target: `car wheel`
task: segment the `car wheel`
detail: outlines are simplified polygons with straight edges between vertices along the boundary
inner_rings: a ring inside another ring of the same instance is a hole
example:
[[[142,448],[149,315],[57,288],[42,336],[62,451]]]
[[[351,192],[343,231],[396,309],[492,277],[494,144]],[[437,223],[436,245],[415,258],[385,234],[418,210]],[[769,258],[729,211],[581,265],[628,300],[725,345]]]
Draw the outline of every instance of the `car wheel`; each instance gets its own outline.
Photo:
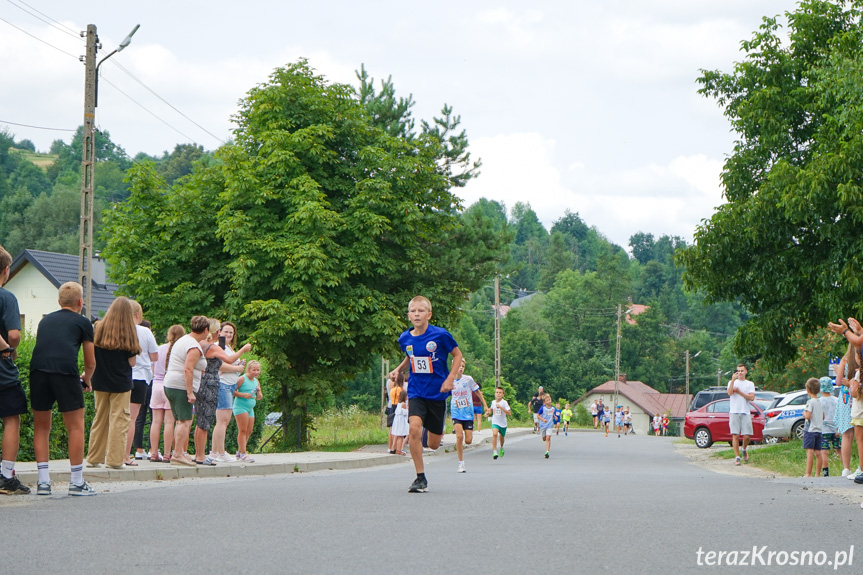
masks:
[[[804,433],[804,421],[799,421],[792,426],[791,433],[791,438],[795,438],[802,441]]]
[[[713,443],[711,435],[709,430],[705,427],[700,427],[695,431],[694,438],[697,447],[702,448],[709,448]]]

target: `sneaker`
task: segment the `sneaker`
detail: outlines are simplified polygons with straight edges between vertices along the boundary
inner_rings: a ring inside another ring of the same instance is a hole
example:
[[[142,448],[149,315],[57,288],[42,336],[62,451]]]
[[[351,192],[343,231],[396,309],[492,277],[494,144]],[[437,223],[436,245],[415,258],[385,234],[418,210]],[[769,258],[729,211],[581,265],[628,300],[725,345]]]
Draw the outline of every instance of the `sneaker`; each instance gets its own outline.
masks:
[[[850,480],[854,480],[857,476],[862,475],[863,475],[863,472],[859,466],[854,472],[849,472],[846,477]]]
[[[501,447],[499,453],[500,457],[503,457],[505,452],[503,447]]]
[[[140,452],[136,452],[134,458],[134,459],[139,460],[149,459],[149,453]]]
[[[734,465],[736,466],[740,466],[741,464],[741,460],[740,456],[736,456],[735,458]]]
[[[216,463],[208,456],[207,456],[204,461],[199,461],[195,460],[194,462],[196,465],[211,466],[216,466]]]
[[[493,459],[497,460],[499,456],[498,451],[493,451]]]
[[[850,469],[846,468],[844,468],[841,473],[842,478],[843,477],[846,477],[849,473],[850,475]]]
[[[223,453],[215,458],[215,461],[225,463],[231,462],[235,462],[236,458],[227,453]]]
[[[742,454],[743,462],[745,463],[749,463],[749,456],[748,451],[744,449],[743,451],[742,449]]]
[[[457,472],[460,473],[465,473],[466,471],[465,465],[464,461],[459,461],[458,466]]]
[[[37,495],[41,495],[50,496],[52,493],[52,484],[49,482],[41,482],[37,484]]]
[[[568,436],[568,432],[565,432],[565,436]]]
[[[425,493],[428,489],[428,485],[427,480],[423,478],[417,477],[414,481],[409,488],[409,493]]]
[[[247,454],[242,454],[242,455],[238,453],[237,455],[237,459],[244,462],[249,463],[254,463],[255,459],[249,455]]]
[[[94,496],[99,493],[85,481],[78,485],[70,483],[68,495],[73,496]]]
[[[13,475],[12,479],[0,476],[0,495],[24,495],[30,493],[30,489],[21,483],[17,477]]]
[[[544,458],[545,457],[547,460],[550,456],[550,453],[547,451],[546,450]]]

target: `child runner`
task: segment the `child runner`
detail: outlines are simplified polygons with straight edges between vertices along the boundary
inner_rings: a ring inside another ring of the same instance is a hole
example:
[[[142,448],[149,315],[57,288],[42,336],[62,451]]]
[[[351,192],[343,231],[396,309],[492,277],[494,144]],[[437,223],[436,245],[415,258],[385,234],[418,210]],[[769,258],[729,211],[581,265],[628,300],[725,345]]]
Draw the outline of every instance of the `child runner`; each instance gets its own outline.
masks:
[[[657,413],[654,417],[652,423],[655,436],[659,436],[660,433],[661,421],[660,415]]]
[[[554,412],[554,408],[552,405],[552,400],[550,394],[544,394],[543,397],[544,404],[538,413],[541,440],[543,440],[546,447],[545,458],[548,459],[550,455],[550,450],[551,434],[553,426]]]
[[[663,437],[668,435],[669,419],[667,414],[663,414],[661,420],[661,429]]]
[[[561,413],[559,402],[554,404],[553,428],[556,435],[559,435],[561,418]]]
[[[611,420],[611,415],[609,409],[604,409],[602,417],[602,425],[604,429],[606,438],[608,436]]]
[[[598,425],[598,416],[597,401],[595,399],[590,408],[590,413],[593,420],[594,429],[597,429]]]
[[[257,401],[263,399],[258,378],[261,372],[260,362],[252,360],[246,364],[246,373],[238,378],[237,389],[234,393],[233,412],[236,421],[238,432],[238,452],[236,456],[236,460],[251,463],[256,461],[247,454],[247,444],[253,429],[255,417],[254,409]]]
[[[509,404],[504,398],[504,391],[502,387],[495,387],[495,398],[492,402],[489,411],[492,418],[492,437],[493,459],[504,456],[504,445],[507,426],[507,416],[511,414],[511,410]],[[500,452],[497,448],[498,438],[500,442]]]
[[[624,435],[628,435],[632,430],[632,415],[628,406],[625,410],[623,419],[624,425]]]
[[[562,418],[565,435],[566,437],[568,434],[568,429],[572,415],[572,412],[570,408],[570,404],[566,402],[564,409],[561,413],[561,418]]]
[[[472,444],[472,438],[474,423],[473,393],[480,389],[479,385],[475,382],[471,376],[463,374],[466,360],[462,359],[457,370],[451,398],[451,417],[456,437],[456,448],[458,459],[458,474],[466,471],[463,458],[464,446]],[[488,409],[484,398],[480,395],[482,404],[486,410]]]
[[[803,412],[803,417],[807,420],[803,440],[803,446],[806,451],[806,472],[804,477],[812,477],[813,459],[815,464],[816,476],[818,475],[818,469],[827,466],[822,464],[822,435],[824,415],[823,408],[818,396],[820,389],[820,381],[815,378],[809,378],[806,383],[806,390],[809,398]]]
[[[407,455],[404,449],[405,442],[409,431],[408,419],[407,392],[399,385],[399,394],[397,398],[392,428],[393,445],[393,449],[390,453],[403,455]]]
[[[621,437],[621,433],[623,425],[623,412],[621,406],[617,406],[615,409],[615,427],[617,431],[618,437]]]
[[[439,448],[444,431],[446,400],[453,388],[455,371],[450,372],[447,365],[447,355],[453,355],[453,366],[460,366],[463,356],[455,340],[447,330],[429,324],[432,314],[432,303],[424,296],[416,296],[409,302],[408,317],[414,328],[406,331],[399,336],[399,344],[406,356],[398,367],[389,374],[390,379],[395,379],[399,372],[410,366],[408,394],[409,424],[409,445],[417,476],[408,491],[412,493],[425,493],[429,486],[424,471],[422,437],[422,428],[428,430],[428,446],[432,449]]]

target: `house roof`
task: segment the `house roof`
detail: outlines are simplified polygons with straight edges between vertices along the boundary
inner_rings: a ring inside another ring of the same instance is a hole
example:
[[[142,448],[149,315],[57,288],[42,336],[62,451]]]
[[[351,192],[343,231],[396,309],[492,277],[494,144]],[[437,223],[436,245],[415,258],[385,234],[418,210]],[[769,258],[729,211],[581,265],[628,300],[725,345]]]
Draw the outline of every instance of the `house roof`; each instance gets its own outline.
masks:
[[[637,324],[636,320],[632,318],[648,310],[649,306],[638,304],[630,304],[625,313],[626,316],[625,321],[631,325],[635,325]]]
[[[629,381],[618,384],[618,393],[635,404],[647,413],[668,413],[673,418],[684,418],[689,401],[686,399],[693,397],[682,394],[663,394],[640,381]],[[615,387],[615,380],[610,380],[590,390],[577,400],[578,403],[591,394],[598,394],[609,395],[614,393]]]
[[[24,250],[14,259],[10,269],[10,279],[28,263],[32,265],[38,270],[58,289],[63,284],[70,281],[78,281],[79,256],[74,255],[34,250]],[[119,285],[110,283],[101,284],[91,279],[92,292],[91,297],[93,310],[90,311],[91,321],[98,320],[116,298],[114,294]]]

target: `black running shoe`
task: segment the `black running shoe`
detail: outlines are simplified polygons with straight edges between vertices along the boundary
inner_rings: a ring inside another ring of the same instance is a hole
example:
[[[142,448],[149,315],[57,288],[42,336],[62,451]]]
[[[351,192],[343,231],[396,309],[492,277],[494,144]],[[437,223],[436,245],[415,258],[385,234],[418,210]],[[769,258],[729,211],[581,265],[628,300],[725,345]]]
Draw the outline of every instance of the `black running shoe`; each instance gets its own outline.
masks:
[[[412,484],[409,489],[409,493],[423,493],[427,492],[428,488],[427,479],[417,477]]]
[[[7,478],[0,476],[0,494],[5,495],[25,495],[30,493],[30,489],[21,483],[17,477]]]

